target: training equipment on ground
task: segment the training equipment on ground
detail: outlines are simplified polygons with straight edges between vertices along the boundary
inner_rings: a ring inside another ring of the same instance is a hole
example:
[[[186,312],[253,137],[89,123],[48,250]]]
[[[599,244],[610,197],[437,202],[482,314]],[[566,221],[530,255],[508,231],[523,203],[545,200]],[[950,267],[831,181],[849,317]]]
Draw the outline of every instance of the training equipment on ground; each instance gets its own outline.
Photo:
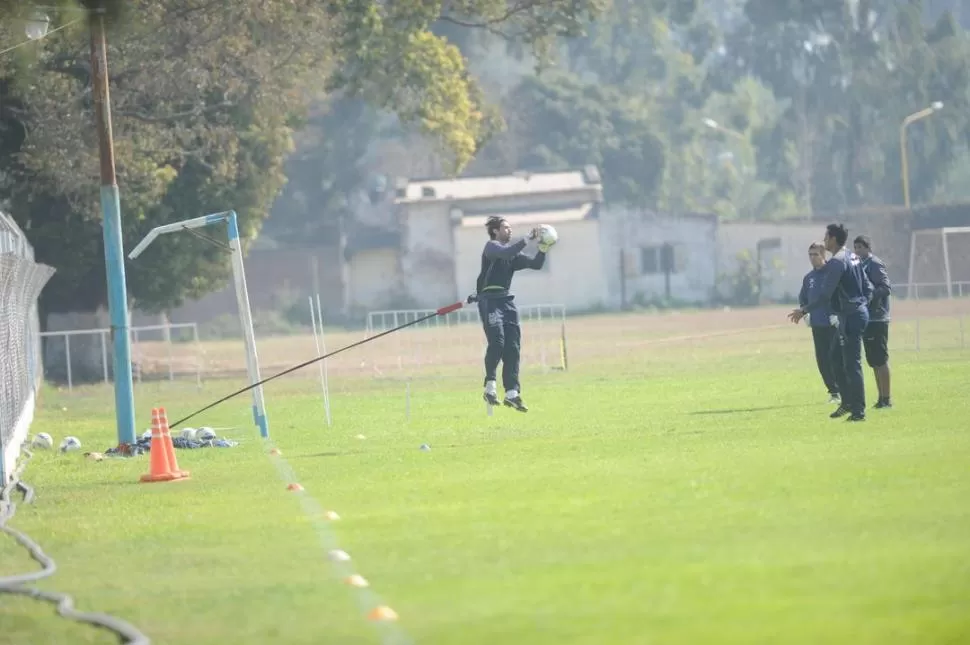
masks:
[[[270,381],[310,365],[400,330],[420,323],[437,316],[445,316],[462,308],[465,303],[460,301],[440,308],[422,317],[348,345],[323,355],[311,359],[231,393],[179,420],[170,425],[178,426],[200,414],[234,397],[261,386]]]
[[[53,448],[53,439],[50,434],[43,432],[35,436],[31,444],[33,448],[46,450]]]
[[[79,450],[81,447],[81,443],[79,439],[73,436],[68,436],[63,439],[58,449],[62,452],[70,452]]]
[[[150,452],[150,471],[139,478],[142,483],[160,482],[182,480],[189,478],[191,473],[179,468],[170,431],[166,413],[164,408],[152,408],[152,434]]]

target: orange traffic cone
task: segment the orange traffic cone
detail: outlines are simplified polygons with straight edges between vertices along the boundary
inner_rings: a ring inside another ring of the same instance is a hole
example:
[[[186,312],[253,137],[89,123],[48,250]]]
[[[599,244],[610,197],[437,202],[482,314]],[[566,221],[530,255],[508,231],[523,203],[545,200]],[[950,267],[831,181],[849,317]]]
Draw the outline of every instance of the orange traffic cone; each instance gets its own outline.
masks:
[[[180,470],[178,464],[168,422],[166,413],[164,408],[160,408],[161,431],[163,436],[164,448],[166,452],[169,465],[172,472],[176,477],[185,478],[190,477],[190,472],[185,470]]]
[[[167,452],[164,447],[164,441],[162,433],[162,425],[159,411],[156,407],[152,412],[152,430],[150,452],[150,472],[141,476],[140,481],[145,482],[172,481],[180,476],[171,472]]]

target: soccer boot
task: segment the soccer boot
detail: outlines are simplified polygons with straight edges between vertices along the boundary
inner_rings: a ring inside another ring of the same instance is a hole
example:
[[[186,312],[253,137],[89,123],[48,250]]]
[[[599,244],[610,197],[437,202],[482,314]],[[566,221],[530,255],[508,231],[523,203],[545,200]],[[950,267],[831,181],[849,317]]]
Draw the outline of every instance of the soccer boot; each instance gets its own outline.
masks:
[[[491,406],[496,406],[500,404],[497,395],[497,390],[495,380],[490,380],[486,381],[483,396],[484,401]]]
[[[524,403],[520,395],[517,394],[511,395],[507,393],[503,402],[505,406],[516,409],[521,412],[527,412],[528,408]]]
[[[890,399],[885,399],[881,398],[873,407],[876,409],[881,409],[892,408],[892,404]]]
[[[865,421],[866,417],[864,413],[851,413],[846,419],[847,422],[856,422]]]
[[[835,419],[840,418],[851,412],[850,409],[843,404],[840,404],[838,408],[834,412],[830,414],[830,418]]]
[[[831,404],[840,404],[841,402],[841,398],[839,394],[837,393],[830,393],[828,403]]]

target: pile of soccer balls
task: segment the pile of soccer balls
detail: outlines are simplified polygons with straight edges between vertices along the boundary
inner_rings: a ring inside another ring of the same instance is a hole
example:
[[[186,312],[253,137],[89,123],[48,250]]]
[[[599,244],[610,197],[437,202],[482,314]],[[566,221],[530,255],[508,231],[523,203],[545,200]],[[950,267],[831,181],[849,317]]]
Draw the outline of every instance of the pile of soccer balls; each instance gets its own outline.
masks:
[[[47,450],[53,448],[53,439],[50,434],[43,432],[36,435],[31,442],[31,446],[36,449]],[[81,448],[81,443],[79,439],[73,436],[67,436],[61,442],[58,449],[63,453],[76,451]]]

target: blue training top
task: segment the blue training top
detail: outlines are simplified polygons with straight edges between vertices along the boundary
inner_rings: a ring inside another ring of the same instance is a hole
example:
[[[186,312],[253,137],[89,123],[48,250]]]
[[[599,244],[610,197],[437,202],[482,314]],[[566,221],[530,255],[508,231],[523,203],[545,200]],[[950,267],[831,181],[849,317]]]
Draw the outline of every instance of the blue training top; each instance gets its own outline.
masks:
[[[849,254],[842,248],[823,267],[823,280],[818,292],[800,309],[804,312],[809,312],[824,302],[828,302],[833,312],[842,316],[850,315],[857,312],[866,311],[873,292],[873,286],[868,278],[860,260],[855,254]]]
[[[811,301],[815,300],[822,287],[823,280],[825,273],[825,265],[817,269],[813,269],[804,276],[801,290],[799,296],[799,305],[803,307]],[[833,313],[829,300],[822,300],[815,308],[808,310],[809,316],[809,323],[811,327],[832,327],[830,317]]]

